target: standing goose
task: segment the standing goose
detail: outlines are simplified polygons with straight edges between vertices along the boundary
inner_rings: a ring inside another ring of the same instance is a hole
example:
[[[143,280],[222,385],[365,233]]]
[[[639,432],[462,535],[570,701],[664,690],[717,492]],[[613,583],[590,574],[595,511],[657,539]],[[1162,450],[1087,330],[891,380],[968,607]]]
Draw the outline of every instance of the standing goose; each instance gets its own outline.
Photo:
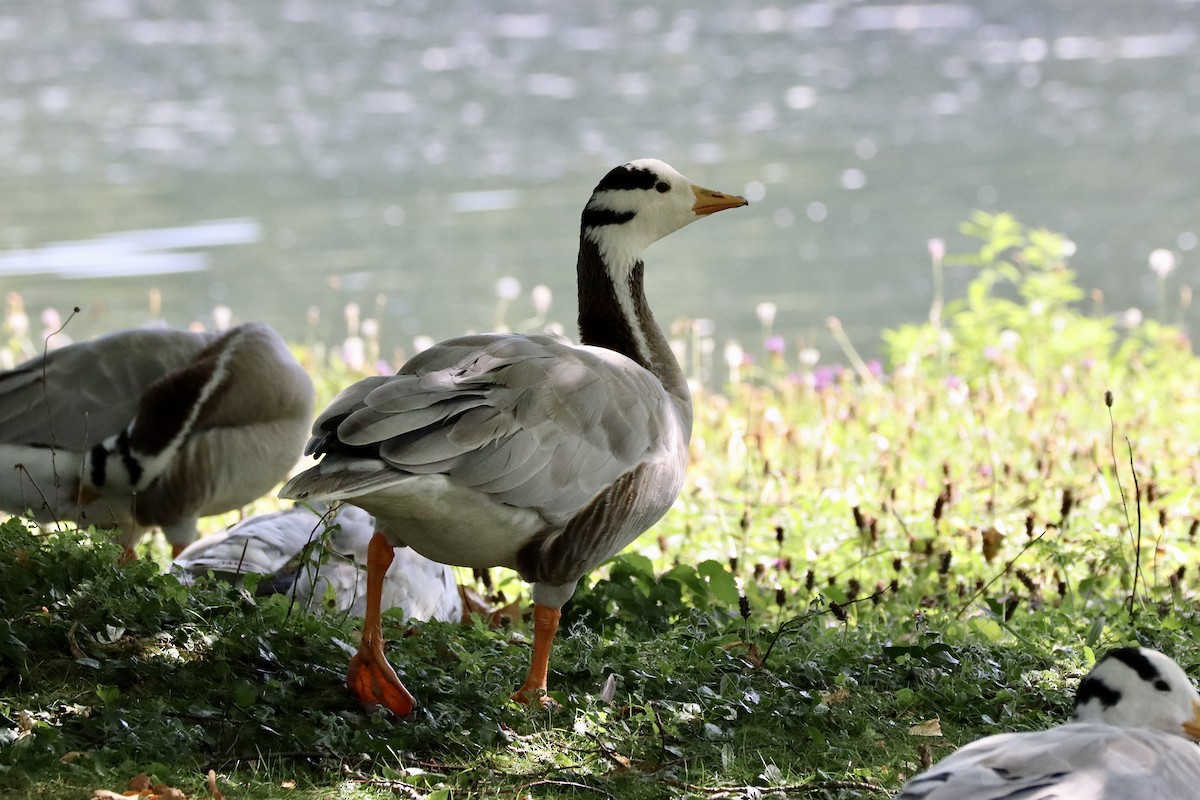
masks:
[[[673,503],[683,483],[693,417],[686,379],[650,310],[643,289],[643,252],[650,244],[701,217],[746,204],[745,199],[697,187],[664,162],[646,158],[613,169],[600,181],[583,211],[577,271],[580,347],[543,335],[488,334],[449,339],[416,355],[396,375],[369,378],[346,388],[318,418],[306,451],[323,460],[282,487],[283,498],[351,502],[374,514],[381,528],[372,541],[368,563],[368,604],[360,649],[348,669],[348,685],[366,707],[385,706],[401,717],[411,712],[415,702],[385,659],[379,613],[380,584],[395,545],[407,545],[434,560],[469,567],[505,566],[533,584],[535,646],[528,675],[513,699],[545,703],[548,662],[562,607],[583,575],[625,547],[658,520]]]
[[[17,515],[29,511],[40,524],[70,523],[120,529],[122,544],[130,551],[147,528],[161,527],[176,554],[196,537],[197,518],[239,508],[265,494],[294,467],[312,418],[313,384],[276,332],[263,324],[248,323],[219,334],[159,329],[129,330],[60,348],[0,375],[0,489],[0,509]]]
[[[1200,697],[1184,672],[1172,659],[1152,649],[1127,647],[1110,651],[1079,685],[1073,721],[1047,730],[990,736],[967,745],[907,783],[895,800],[1148,800],[1194,800],[1200,793],[1200,750],[1190,739],[1200,739]]]
[[[290,509],[251,517],[218,534],[206,536],[188,546],[172,562],[183,584],[209,573],[234,583],[247,573],[265,576],[258,586],[258,594],[290,594],[304,611],[325,611],[324,598],[328,590],[333,594],[333,611],[363,617],[366,608],[364,570],[375,525],[374,518],[358,507],[343,504],[332,516],[319,504],[315,511],[298,504]],[[426,559],[407,547],[399,551],[383,581],[381,609],[400,608],[406,617],[419,620],[462,621],[463,605],[452,567]]]

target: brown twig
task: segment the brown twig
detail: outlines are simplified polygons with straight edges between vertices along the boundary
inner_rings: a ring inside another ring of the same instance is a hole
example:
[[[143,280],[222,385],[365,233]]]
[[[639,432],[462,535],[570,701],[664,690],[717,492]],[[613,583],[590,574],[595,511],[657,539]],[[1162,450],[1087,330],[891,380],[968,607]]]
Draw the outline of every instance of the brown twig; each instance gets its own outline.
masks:
[[[56,491],[59,487],[59,482],[56,463],[57,443],[54,430],[54,422],[51,412],[51,405],[48,391],[47,374],[47,367],[49,344],[50,339],[62,332],[71,321],[80,311],[79,307],[75,305],[71,313],[58,329],[45,336],[43,342],[42,365],[42,379],[43,407],[46,411],[49,433],[51,468],[55,483]],[[56,525],[61,527],[54,509],[50,509]]]
[[[62,529],[61,521],[58,519],[56,510],[50,504],[44,493],[31,474],[25,464],[19,463],[14,465],[14,469],[23,472],[25,476],[29,480],[30,484],[37,492],[42,501],[43,506],[49,511],[57,528]]]
[[[538,786],[558,786],[578,789],[582,789],[597,793],[609,798],[615,797],[614,796],[600,788],[572,781],[547,779],[541,779],[520,785],[515,791],[519,794]]]
[[[397,780],[363,776],[353,777],[353,781],[361,785],[386,789],[412,800],[423,800],[427,795],[413,785]]]
[[[867,791],[883,795],[891,794],[884,787],[867,782],[834,780],[797,784],[790,784],[770,787],[758,786],[737,786],[719,787],[703,786],[667,779],[664,783],[679,788],[708,795],[713,800],[720,800],[720,798],[749,796],[764,797],[775,795],[810,794],[834,790],[850,790]]]
[[[835,613],[834,607],[842,609],[855,604],[876,600],[888,591],[890,587],[885,587],[869,595],[849,601],[842,604],[835,604],[831,603],[828,607],[805,613],[787,620],[780,624],[759,663],[759,667],[764,667],[774,647],[784,632],[809,620],[828,613]]]

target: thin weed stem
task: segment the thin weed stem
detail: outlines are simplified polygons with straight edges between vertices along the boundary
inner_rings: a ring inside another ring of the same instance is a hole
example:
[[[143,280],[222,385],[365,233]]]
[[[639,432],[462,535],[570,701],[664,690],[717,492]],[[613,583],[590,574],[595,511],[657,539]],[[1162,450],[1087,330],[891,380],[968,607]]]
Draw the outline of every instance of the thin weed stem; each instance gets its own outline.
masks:
[[[1131,618],[1135,616],[1135,607],[1138,578],[1141,573],[1140,559],[1142,540],[1142,517],[1140,497],[1140,488],[1136,468],[1134,463],[1132,446],[1129,439],[1125,437],[1129,456],[1129,460],[1135,492],[1135,504],[1137,524],[1134,545],[1134,568],[1132,584],[1129,600],[1129,611]],[[1126,516],[1128,521],[1128,512],[1126,508]],[[1124,503],[1124,495],[1122,491],[1122,497]]]
[[[1128,531],[1134,548],[1134,566],[1131,590],[1128,602],[1128,608],[1131,618],[1136,614],[1136,598],[1138,579],[1140,575],[1140,560],[1142,529],[1140,497],[1140,489],[1133,457],[1132,446],[1127,436],[1125,439],[1129,454],[1129,462],[1134,483],[1137,520],[1136,534],[1131,522],[1126,495],[1120,478],[1115,449],[1115,421],[1112,413],[1113,395],[1111,390],[1105,392],[1105,401],[1110,421],[1110,448],[1114,477],[1117,484]]]
[[[1046,528],[1029,542],[1011,559],[1007,561],[1003,569],[973,593],[963,602],[955,616],[959,620],[965,612],[976,599],[982,595],[998,580],[1009,573],[1014,565],[1026,552],[1043,538],[1050,528]]]

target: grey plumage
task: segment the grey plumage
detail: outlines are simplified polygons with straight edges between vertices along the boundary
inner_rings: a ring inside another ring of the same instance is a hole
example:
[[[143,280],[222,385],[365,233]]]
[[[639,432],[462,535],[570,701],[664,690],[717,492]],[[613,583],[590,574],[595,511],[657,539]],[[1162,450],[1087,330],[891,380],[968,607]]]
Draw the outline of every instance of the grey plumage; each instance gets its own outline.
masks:
[[[685,380],[641,296],[641,248],[696,218],[692,185],[664,163],[637,162],[671,183],[671,194],[648,188],[598,188],[588,207],[621,207],[629,216],[582,230],[580,275],[597,273],[608,286],[580,292],[581,328],[590,303],[624,325],[629,353],[602,346],[573,345],[548,335],[487,334],[450,339],[416,355],[395,376],[366,379],[344,390],[318,418],[306,452],[324,456],[320,464],[288,482],[280,496],[302,499],[345,500],[372,511],[392,537],[436,559],[466,566],[506,566],[533,582],[536,602],[557,607],[570,596],[579,577],[632,541],[669,509],[683,483],[692,412]]]
[[[150,527],[161,526],[173,544],[181,546],[195,538],[197,518],[238,508],[260,497],[287,474],[296,461],[312,412],[312,382],[276,333],[264,324],[248,323],[219,334],[154,329],[125,331],[63,347],[0,375],[0,462],[15,468],[0,470],[0,508],[11,513],[29,512],[42,524],[69,523],[118,528],[129,547]]]
[[[686,380],[644,296],[642,254],[648,245],[702,216],[746,204],[745,199],[700,188],[660,161],[642,160],[613,169],[599,182],[582,214],[577,274],[581,346],[538,335],[489,334],[451,339],[416,355],[395,376],[365,380],[344,390],[318,418],[306,451],[322,462],[289,481],[280,492],[284,498],[351,502],[375,515],[389,544],[404,544],[437,561],[471,567],[509,566],[533,584],[535,636],[532,666],[517,699],[544,698],[547,664],[560,613],[582,576],[634,540],[669,509],[683,485],[693,415]],[[362,644],[348,671],[348,683],[366,706],[385,704],[397,715],[411,714],[414,701],[385,660],[377,615],[368,610]]]
[[[1195,799],[1200,783],[1200,749],[1188,739],[1200,735],[1200,697],[1183,671],[1166,655],[1143,648],[1120,648],[1101,660],[1081,685],[1074,721],[1047,730],[990,736],[964,746],[906,785],[895,800],[1186,800]]]
[[[365,569],[368,545],[376,527],[374,519],[358,507],[343,505],[332,515],[323,506],[313,510],[298,505],[290,509],[251,517],[220,533],[199,539],[174,558],[172,568],[187,585],[210,572],[217,578],[236,583],[247,573],[264,577],[258,585],[260,593],[282,593],[290,595],[301,609],[315,612],[328,610],[362,617],[365,611]],[[383,608],[399,608],[408,619],[460,621],[464,608],[452,568],[426,559],[408,548],[399,549],[383,583]],[[326,606],[327,595],[333,600]]]

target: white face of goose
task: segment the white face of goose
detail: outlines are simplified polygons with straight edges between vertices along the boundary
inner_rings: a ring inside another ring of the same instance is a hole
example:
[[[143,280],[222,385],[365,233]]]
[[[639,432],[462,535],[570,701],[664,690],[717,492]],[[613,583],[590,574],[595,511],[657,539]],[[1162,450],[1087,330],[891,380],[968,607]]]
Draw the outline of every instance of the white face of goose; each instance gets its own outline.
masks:
[[[639,159],[611,170],[597,186],[585,209],[586,234],[599,248],[601,256],[612,270],[627,272],[650,244],[702,217],[720,210],[747,205],[745,198],[698,187],[669,165],[657,159]]]
[[[1161,653],[1150,649],[1129,647],[1112,650],[1098,663],[1081,683],[1076,697],[1075,720],[1085,722],[1100,722],[1121,727],[1150,728],[1200,740],[1200,696],[1185,673],[1173,660]]]

